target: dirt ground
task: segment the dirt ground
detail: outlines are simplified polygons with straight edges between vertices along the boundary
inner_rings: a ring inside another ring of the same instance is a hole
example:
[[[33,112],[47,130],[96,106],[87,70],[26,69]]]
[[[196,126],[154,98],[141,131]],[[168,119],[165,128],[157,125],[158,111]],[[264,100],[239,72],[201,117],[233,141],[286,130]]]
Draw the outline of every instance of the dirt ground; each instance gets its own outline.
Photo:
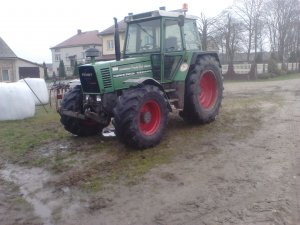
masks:
[[[166,135],[161,145],[169,149],[168,154],[175,149],[170,160],[158,164],[130,184],[123,179],[105,184],[101,189],[94,191],[84,191],[80,188],[71,186],[61,182],[62,178],[66,179],[71,174],[53,173],[46,168],[30,167],[19,164],[2,163],[0,174],[0,224],[43,224],[48,225],[57,224],[80,225],[78,224],[118,225],[123,224],[142,225],[208,225],[227,224],[250,225],[296,225],[300,223],[300,79],[283,81],[225,83],[223,107],[221,108],[219,117],[211,124],[198,127],[188,127],[175,115],[171,116]],[[109,165],[115,158],[103,151],[100,161]],[[113,139],[109,143],[114,151],[124,151],[123,146]],[[68,142],[55,143],[63,150],[73,143]],[[108,172],[102,167],[99,173]],[[143,154],[137,151],[130,154]],[[52,150],[53,146],[45,148]]]

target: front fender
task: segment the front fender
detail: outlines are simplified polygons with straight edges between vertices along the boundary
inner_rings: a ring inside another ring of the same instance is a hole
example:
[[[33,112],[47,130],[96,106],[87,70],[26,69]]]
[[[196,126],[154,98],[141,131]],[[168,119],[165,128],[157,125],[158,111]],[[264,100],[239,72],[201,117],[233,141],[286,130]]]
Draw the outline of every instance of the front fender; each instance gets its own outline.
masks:
[[[141,77],[139,78],[134,78],[123,81],[123,83],[127,83],[128,84],[132,87],[137,86],[142,84],[147,85],[152,85],[156,86],[162,90],[163,92],[164,90],[161,84],[156,80],[152,78],[146,77]]]
[[[123,81],[123,83],[125,83],[129,84],[130,87],[133,87],[143,85],[153,85],[159,88],[164,94],[165,98],[167,101],[169,110],[172,111],[172,108],[169,101],[166,93],[162,85],[156,80],[152,78],[146,77],[141,77],[139,78],[134,78]]]

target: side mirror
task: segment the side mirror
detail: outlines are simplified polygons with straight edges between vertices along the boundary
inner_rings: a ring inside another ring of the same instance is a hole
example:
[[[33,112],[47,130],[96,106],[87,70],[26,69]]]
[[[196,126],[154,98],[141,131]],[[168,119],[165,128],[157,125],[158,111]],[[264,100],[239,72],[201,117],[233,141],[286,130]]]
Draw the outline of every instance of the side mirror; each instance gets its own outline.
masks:
[[[180,27],[184,26],[184,24],[185,16],[183,15],[179,15],[178,18],[178,24]]]

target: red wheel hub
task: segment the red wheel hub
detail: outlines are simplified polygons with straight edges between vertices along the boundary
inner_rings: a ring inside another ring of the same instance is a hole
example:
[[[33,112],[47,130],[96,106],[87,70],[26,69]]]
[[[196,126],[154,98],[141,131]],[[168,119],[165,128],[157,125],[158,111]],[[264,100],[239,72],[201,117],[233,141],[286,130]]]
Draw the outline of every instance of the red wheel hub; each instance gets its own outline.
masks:
[[[206,109],[210,109],[215,103],[217,98],[218,92],[217,86],[217,82],[215,77],[213,71],[205,71],[201,78],[199,82],[200,90],[200,92],[198,96],[198,100],[201,105]]]
[[[152,135],[158,130],[161,120],[161,112],[159,104],[155,101],[153,100],[149,100],[143,104],[140,110],[139,117],[139,127],[141,131],[144,135]]]

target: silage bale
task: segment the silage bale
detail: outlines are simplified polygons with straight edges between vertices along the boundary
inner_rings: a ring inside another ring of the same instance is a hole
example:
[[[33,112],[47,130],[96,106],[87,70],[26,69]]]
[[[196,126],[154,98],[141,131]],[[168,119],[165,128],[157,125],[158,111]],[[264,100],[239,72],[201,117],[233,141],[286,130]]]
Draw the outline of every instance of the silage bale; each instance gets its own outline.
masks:
[[[26,79],[22,79],[18,81],[26,84],[25,85],[29,84],[28,85],[32,90],[32,94],[36,105],[41,105],[48,104],[49,102],[49,95],[46,83],[44,79],[38,78],[24,78]],[[35,96],[36,94],[37,96],[37,97]]]
[[[0,121],[7,120],[16,120],[28,118],[34,116],[35,112],[35,104],[34,99],[30,90],[25,83],[19,82],[13,83],[0,83]]]

